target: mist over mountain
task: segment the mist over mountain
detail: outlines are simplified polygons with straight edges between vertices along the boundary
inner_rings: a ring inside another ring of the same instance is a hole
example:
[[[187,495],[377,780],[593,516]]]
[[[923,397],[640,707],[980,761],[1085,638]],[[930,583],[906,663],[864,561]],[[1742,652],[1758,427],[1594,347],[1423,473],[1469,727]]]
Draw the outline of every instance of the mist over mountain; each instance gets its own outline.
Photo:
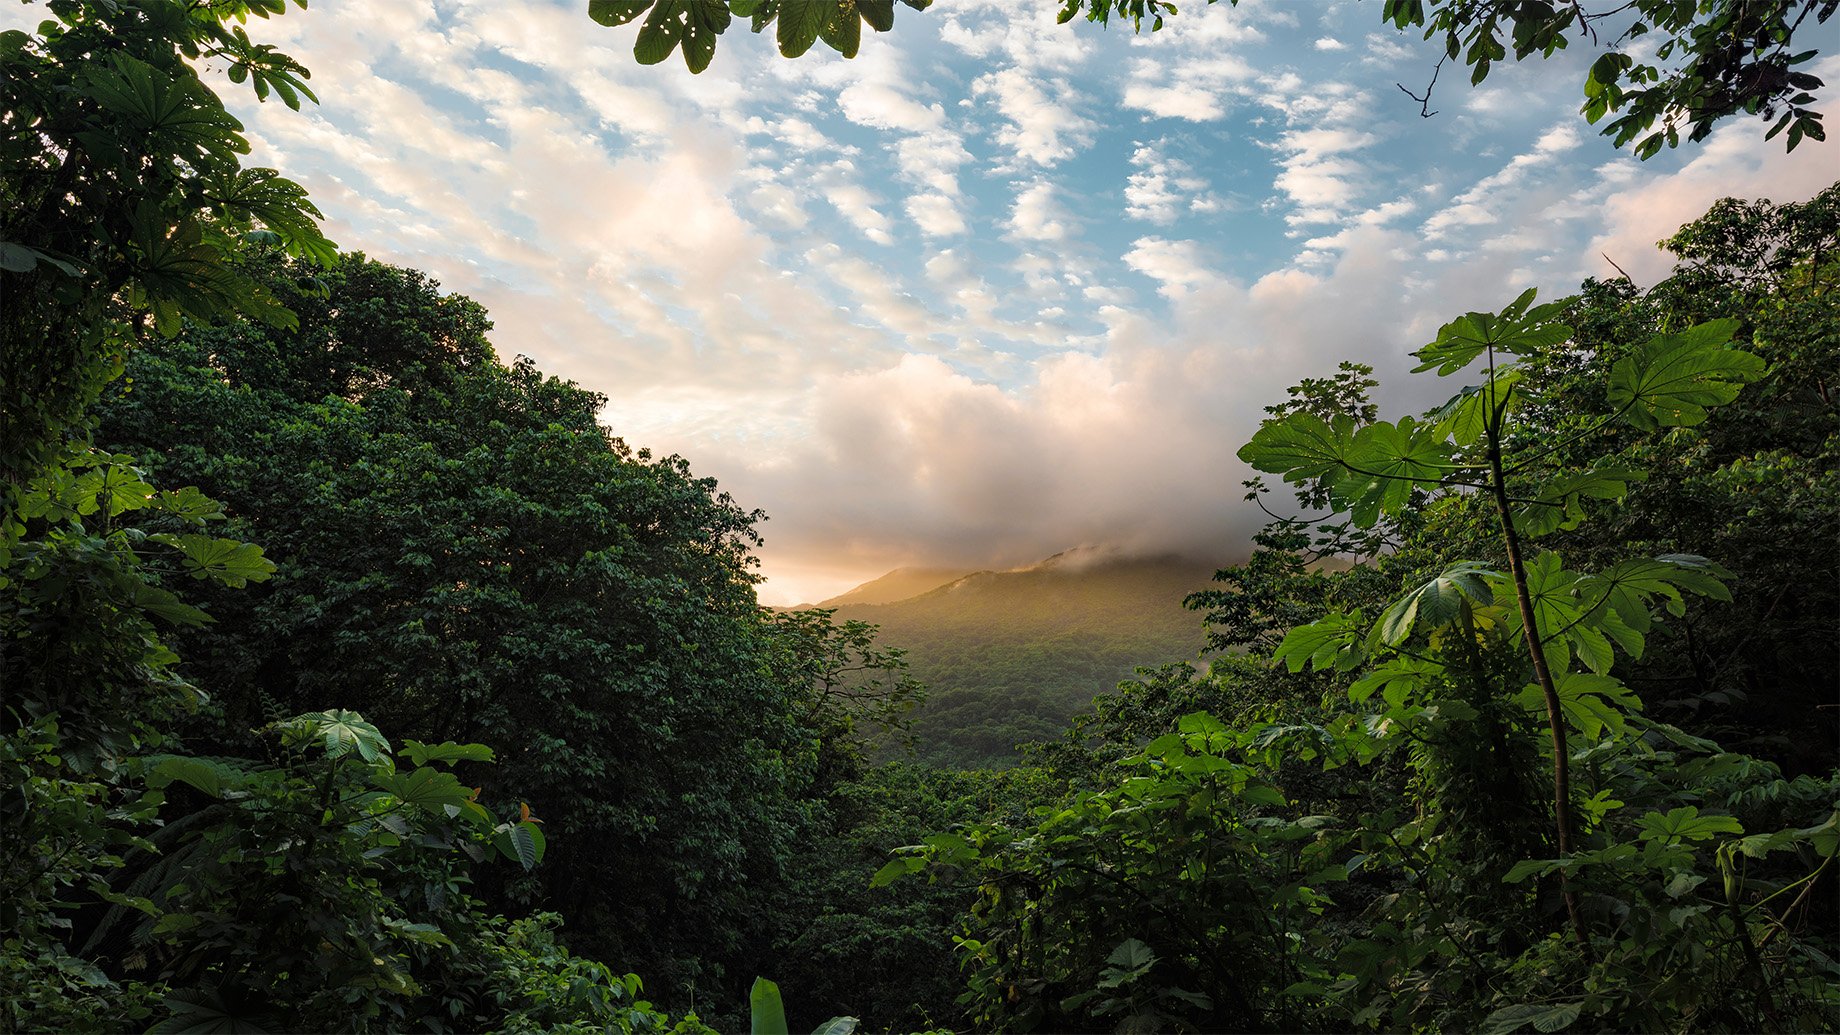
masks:
[[[1139,666],[1197,657],[1204,641],[1200,617],[1182,607],[1183,597],[1208,585],[1214,572],[1233,559],[1204,561],[1173,555],[1145,557],[1091,547],[1064,551],[1026,568],[955,575],[950,569],[902,568],[821,604],[836,608],[838,620],[853,619],[881,625],[879,643],[907,650],[912,674],[929,686],[929,698],[915,716],[918,757],[937,764],[967,766],[1004,764],[1014,759],[1017,742],[1055,738],[1071,718]],[[938,579],[931,586],[904,598],[890,599],[892,594]]]

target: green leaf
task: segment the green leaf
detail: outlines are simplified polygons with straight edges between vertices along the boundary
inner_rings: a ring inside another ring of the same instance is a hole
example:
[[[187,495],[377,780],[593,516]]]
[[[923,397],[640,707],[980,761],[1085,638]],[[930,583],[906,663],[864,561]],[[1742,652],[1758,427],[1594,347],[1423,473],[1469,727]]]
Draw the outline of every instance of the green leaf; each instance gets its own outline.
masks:
[[[860,1020],[852,1016],[836,1016],[825,1021],[814,1029],[813,1035],[854,1035],[860,1025]]]
[[[1492,1012],[1480,1028],[1482,1035],[1509,1035],[1530,1025],[1539,1032],[1548,1033],[1562,1030],[1575,1022],[1581,1013],[1582,1002],[1558,1004],[1529,1004],[1506,1007]]]
[[[43,250],[13,242],[0,241],[0,270],[12,272],[29,272],[41,263],[47,264],[70,276],[77,276],[80,271],[76,266]]]
[[[240,770],[216,760],[184,756],[153,756],[148,760],[155,763],[147,772],[147,786],[156,789],[165,788],[175,781],[184,783],[213,798],[221,798],[226,790],[240,788],[245,774]]]
[[[878,869],[871,879],[870,887],[875,888],[884,887],[903,877],[920,871],[925,865],[923,858],[911,856],[895,857]]]
[[[1514,514],[1515,525],[1525,537],[1538,537],[1557,530],[1570,530],[1578,527],[1585,517],[1582,500],[1588,498],[1619,500],[1626,496],[1629,484],[1647,479],[1647,472],[1625,467],[1605,466],[1553,479],[1542,486],[1536,502],[1518,505]]]
[[[617,26],[627,23],[646,11],[653,5],[654,0],[589,0],[588,8],[589,18],[604,26]]]
[[[1333,480],[1344,472],[1346,455],[1353,445],[1355,426],[1352,417],[1337,413],[1332,423],[1306,411],[1296,411],[1282,419],[1266,421],[1236,455],[1256,470],[1283,475],[1286,482],[1299,483],[1314,479]]]
[[[750,992],[751,1019],[751,1035],[789,1035],[781,994],[777,984],[762,977],[757,977]]]
[[[472,761],[491,762],[495,760],[491,747],[478,743],[458,744],[448,740],[437,745],[428,745],[415,740],[405,739],[403,748],[399,753],[408,756],[415,766],[424,766],[432,762],[440,762],[450,764],[461,761]]]
[[[860,14],[863,21],[869,24],[871,28],[878,32],[886,32],[892,30],[894,18],[894,0],[857,0],[856,9]]]
[[[161,588],[137,582],[134,586],[134,602],[137,607],[176,625],[201,626],[216,621],[209,614],[180,600],[175,594]]]
[[[173,547],[182,553],[182,568],[194,578],[211,580],[233,588],[240,588],[253,581],[265,581],[276,569],[274,564],[265,557],[259,546],[230,539],[221,539],[192,533],[180,534],[159,533],[149,536],[148,540]]]
[[[1666,814],[1654,811],[1647,813],[1638,823],[1641,838],[1646,841],[1658,841],[1671,844],[1686,841],[1708,840],[1720,834],[1743,834],[1743,829],[1738,820],[1730,816],[1702,816],[1695,806],[1683,806],[1669,810]]]
[[[1530,877],[1543,876],[1560,865],[1558,860],[1523,860],[1515,864],[1507,873],[1502,880],[1506,883],[1519,883]]]
[[[1435,340],[1413,354],[1422,361],[1414,372],[1436,368],[1439,376],[1446,376],[1464,368],[1489,351],[1523,356],[1538,353],[1568,339],[1572,332],[1569,326],[1551,321],[1569,305],[1569,300],[1562,300],[1531,308],[1536,292],[1530,288],[1498,314],[1471,312],[1443,326]]]
[[[526,820],[503,828],[493,838],[494,847],[507,858],[519,863],[527,872],[540,863],[546,849],[546,840],[540,828],[534,821]],[[441,774],[452,780],[451,774]]]
[[[820,35],[826,44],[846,58],[855,58],[860,45],[862,20],[854,8],[845,9],[842,4],[821,29]]]
[[[1608,675],[1596,673],[1562,672],[1555,679],[1555,688],[1565,720],[1593,740],[1599,739],[1605,730],[1620,734],[1626,729],[1628,712],[1641,711],[1641,701],[1622,681]],[[1545,710],[1544,694],[1538,684],[1528,684],[1515,697],[1515,702],[1535,715],[1543,715]]]
[[[1457,620],[1465,600],[1486,606],[1494,600],[1488,580],[1501,578],[1500,573],[1472,561],[1459,561],[1437,576],[1413,589],[1395,601],[1382,615],[1377,627],[1377,634],[1383,643],[1393,647],[1404,643],[1419,625],[1432,630]]]
[[[688,7],[692,0],[657,0],[635,39],[634,55],[638,63],[646,65],[661,63],[675,50],[684,37],[689,19]]]
[[[365,720],[361,714],[349,710],[339,709],[301,715],[289,721],[285,725],[304,729],[310,738],[322,741],[327,756],[339,759],[355,749],[364,761],[374,763],[387,757],[391,751],[390,744],[377,727]]]
[[[818,38],[825,25],[838,14],[841,4],[836,0],[802,0],[783,5],[776,27],[777,40],[781,54],[788,58],[796,58],[805,53]]]
[[[1728,347],[1739,321],[1726,319],[1698,325],[1676,335],[1658,335],[1612,366],[1606,398],[1631,424],[1649,431],[1662,426],[1690,426],[1705,420],[1709,408],[1731,402],[1744,384],[1759,378],[1768,365],[1756,355]]]
[[[1306,665],[1322,670],[1332,668],[1338,671],[1351,671],[1366,657],[1361,645],[1365,635],[1362,612],[1358,609],[1350,614],[1335,612],[1314,623],[1292,628],[1272,655],[1273,662],[1284,662],[1293,673],[1302,671]]]
[[[1331,485],[1331,494],[1351,508],[1353,521],[1360,528],[1372,527],[1381,515],[1398,513],[1408,502],[1414,489],[1440,486],[1455,450],[1433,425],[1419,425],[1414,418],[1405,417],[1396,424],[1376,422],[1360,427],[1342,461],[1347,472]]]
[[[452,773],[430,767],[422,767],[406,771],[373,773],[372,781],[375,786],[393,796],[406,805],[414,806],[435,813],[445,815],[444,806],[464,807],[473,800],[474,792],[458,780]]]
[[[1480,385],[1467,386],[1431,415],[1437,435],[1448,436],[1459,446],[1468,446],[1483,437],[1488,427],[1498,419],[1497,414],[1511,413],[1523,396],[1517,389],[1522,377],[1519,369],[1511,368],[1497,370],[1495,376]]]

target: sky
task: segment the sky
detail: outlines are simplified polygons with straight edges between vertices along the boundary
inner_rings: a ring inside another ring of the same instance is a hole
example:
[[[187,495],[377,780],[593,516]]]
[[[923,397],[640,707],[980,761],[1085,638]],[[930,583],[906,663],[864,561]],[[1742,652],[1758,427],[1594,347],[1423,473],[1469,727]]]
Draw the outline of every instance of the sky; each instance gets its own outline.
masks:
[[[248,128],[253,164],[275,167],[307,187],[339,246],[424,271],[492,311],[495,347],[608,396],[603,422],[630,444],[682,455],[746,507],[764,509],[761,599],[780,605],[825,598],[900,565],[1017,567],[1077,545],[1235,561],[1263,517],[1242,499],[1246,470],[1233,455],[1288,386],[1354,358],[1377,368],[1383,413],[1430,404],[1456,387],[1409,375],[1409,353],[1462,311],[1499,308],[1528,286],[1556,298],[1617,264],[1645,287],[1669,269],[1655,243],[1724,195],[1802,201],[1840,176],[1834,145],[1807,142],[1790,156],[1750,121],[1728,120],[1708,140],[1638,163],[1577,115],[1589,48],[1496,69],[1480,88],[1446,67],[1424,117],[1397,84],[1422,92],[1438,56],[1434,44],[1381,27],[1378,3],[1185,4],[1160,33],[1054,22],[1055,0],[942,0],[926,13],[899,6],[893,33],[865,35],[858,58],[846,61],[820,44],[793,62],[736,22],[705,73],[633,62],[635,28],[594,25],[580,0],[321,0],[249,31],[307,64],[321,103],[296,113],[224,82],[218,89]],[[1825,55],[1813,71],[1840,80],[1840,59]]]

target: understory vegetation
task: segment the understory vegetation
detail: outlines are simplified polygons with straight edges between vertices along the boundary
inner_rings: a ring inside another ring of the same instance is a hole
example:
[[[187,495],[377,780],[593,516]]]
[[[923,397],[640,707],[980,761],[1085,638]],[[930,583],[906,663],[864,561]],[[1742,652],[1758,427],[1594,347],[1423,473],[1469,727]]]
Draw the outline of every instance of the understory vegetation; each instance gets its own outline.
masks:
[[[1247,485],[1273,515],[1250,559],[1187,600],[1207,657],[1158,657],[1001,770],[922,765],[909,743],[922,687],[875,627],[822,610],[775,614],[755,601],[756,514],[673,457],[630,446],[598,423],[601,396],[494,352],[484,309],[421,275],[335,248],[297,184],[239,162],[248,145],[193,60],[298,106],[305,71],[239,27],[283,3],[96,3],[61,3],[40,34],[0,34],[6,85],[0,227],[0,1031],[1029,1031],[1803,1031],[1840,1029],[1840,718],[1835,681],[1840,602],[1840,183],[1803,203],[1724,200],[1665,243],[1678,266],[1647,291],[1621,279],[1455,317],[1415,355],[1451,398],[1427,413],[1381,417],[1369,368],[1351,362],[1276,399],[1241,458],[1283,486]]]

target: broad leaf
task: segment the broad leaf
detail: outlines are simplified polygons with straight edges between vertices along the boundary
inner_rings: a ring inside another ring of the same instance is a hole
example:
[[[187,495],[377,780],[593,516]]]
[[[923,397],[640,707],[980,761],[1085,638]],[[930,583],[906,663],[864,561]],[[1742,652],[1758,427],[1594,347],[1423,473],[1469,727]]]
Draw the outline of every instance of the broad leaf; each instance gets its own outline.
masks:
[[[1555,689],[1560,701],[1562,714],[1568,723],[1593,740],[1599,739],[1606,730],[1619,734],[1627,728],[1627,713],[1642,710],[1641,700],[1621,681],[1606,674],[1567,672],[1555,677]],[[1545,702],[1543,691],[1537,684],[1529,684],[1516,695],[1515,701],[1534,715],[1544,714]]]
[[[1395,647],[1409,639],[1416,627],[1436,628],[1456,620],[1466,599],[1485,606],[1494,600],[1489,580],[1501,578],[1500,573],[1471,561],[1461,561],[1400,597],[1381,616],[1375,631],[1381,642]]]
[[[788,58],[795,58],[804,54],[819,37],[826,24],[840,14],[841,0],[799,0],[782,5],[776,28],[778,46],[782,55]]]
[[[241,786],[245,775],[241,770],[217,760],[185,756],[151,756],[148,760],[154,763],[147,773],[146,780],[148,787],[156,789],[163,788],[175,781],[184,783],[213,798],[222,798],[225,791]]]
[[[183,569],[194,578],[212,580],[233,588],[240,588],[252,581],[264,581],[276,570],[275,565],[265,557],[260,546],[229,539],[222,539],[196,534],[161,534],[149,536],[148,540],[173,547],[181,552]]]
[[[1658,841],[1670,844],[1686,841],[1708,840],[1722,834],[1743,834],[1743,829],[1738,820],[1730,816],[1703,816],[1695,806],[1684,806],[1669,810],[1666,814],[1650,810],[1639,822],[1640,837],[1646,841]]]
[[[443,812],[443,806],[463,807],[474,798],[473,790],[460,782],[452,773],[430,767],[421,767],[406,771],[375,773],[372,782],[380,789],[390,794],[407,805],[418,807],[430,812]]]
[[[1467,446],[1481,439],[1489,426],[1517,407],[1523,396],[1517,389],[1522,376],[1517,368],[1498,369],[1492,378],[1479,385],[1467,386],[1431,415],[1437,433],[1442,436],[1447,435],[1459,446]]]
[[[607,26],[615,26],[627,23],[650,8],[655,0],[589,0],[588,9],[589,17],[598,23]]]
[[[355,749],[364,761],[373,763],[387,758],[391,750],[390,744],[377,728],[355,711],[339,709],[307,714],[291,719],[286,725],[302,729],[312,738],[322,741],[327,755],[333,758],[340,758]]]
[[[486,745],[474,743],[462,744],[446,741],[436,745],[428,745],[415,740],[405,739],[403,748],[399,753],[408,756],[415,766],[424,766],[432,762],[440,762],[450,764],[461,761],[474,761],[491,762],[495,760],[492,749]]]
[[[1581,1013],[1582,1004],[1578,1002],[1557,1004],[1528,1004],[1505,1007],[1490,1014],[1480,1030],[1485,1035],[1510,1035],[1530,1026],[1543,1034],[1560,1031],[1574,1023]]]
[[[1319,478],[1332,481],[1344,473],[1346,456],[1353,445],[1356,425],[1350,416],[1337,414],[1332,424],[1311,413],[1300,410],[1281,419],[1266,422],[1238,452],[1238,457],[1256,470],[1283,476],[1286,482],[1299,483]]]
[[[1398,513],[1407,503],[1413,490],[1440,486],[1454,451],[1449,442],[1431,426],[1422,426],[1409,416],[1396,423],[1376,422],[1360,427],[1342,461],[1346,473],[1331,483],[1331,494],[1351,508],[1353,522],[1360,528],[1372,527],[1381,515]]]
[[[1366,657],[1361,644],[1365,636],[1362,612],[1358,609],[1350,614],[1335,612],[1314,623],[1292,628],[1272,655],[1273,661],[1286,663],[1291,672],[1300,672],[1308,665],[1320,670],[1332,668],[1338,671],[1351,671]]]
[[[526,820],[503,828],[494,837],[493,843],[499,852],[507,858],[517,862],[528,872],[541,862],[546,849],[546,840],[539,826],[534,821]]]
[[[789,1035],[781,994],[777,984],[764,978],[757,977],[750,992],[751,1028],[752,1035]]]
[[[1739,321],[1726,319],[1698,325],[1680,334],[1657,336],[1615,364],[1611,370],[1606,399],[1634,426],[1650,430],[1662,426],[1690,426],[1706,419],[1708,408],[1731,402],[1745,384],[1763,375],[1767,364],[1756,355],[1727,347]]]
[[[1586,498],[1620,500],[1627,494],[1629,483],[1646,480],[1646,472],[1625,467],[1607,466],[1556,478],[1542,486],[1536,502],[1517,505],[1514,514],[1515,526],[1526,537],[1538,537],[1556,530],[1575,529],[1585,517],[1582,500]]]
[[[1572,330],[1566,325],[1550,322],[1565,310],[1568,302],[1563,300],[1531,308],[1536,292],[1530,288],[1498,314],[1469,313],[1441,327],[1437,339],[1413,354],[1422,361],[1414,372],[1436,368],[1439,376],[1446,376],[1464,368],[1488,351],[1521,355],[1540,352],[1569,338]]]

